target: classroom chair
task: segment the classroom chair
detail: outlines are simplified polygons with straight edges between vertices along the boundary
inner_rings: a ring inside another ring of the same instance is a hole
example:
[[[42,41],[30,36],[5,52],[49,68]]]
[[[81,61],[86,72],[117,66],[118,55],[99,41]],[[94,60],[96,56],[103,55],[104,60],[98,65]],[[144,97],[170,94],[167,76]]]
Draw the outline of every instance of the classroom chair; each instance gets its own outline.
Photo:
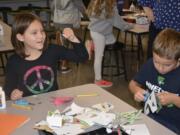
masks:
[[[102,64],[102,76],[111,76],[109,77],[124,75],[125,80],[127,80],[126,64],[125,61],[124,47],[124,43],[123,43],[119,41],[118,42],[119,33],[120,35],[120,30],[118,30],[117,36],[117,40],[114,44],[106,45],[105,47],[103,59]],[[120,60],[119,57],[121,57],[121,63],[123,64],[120,64]],[[109,71],[111,72],[108,72]]]

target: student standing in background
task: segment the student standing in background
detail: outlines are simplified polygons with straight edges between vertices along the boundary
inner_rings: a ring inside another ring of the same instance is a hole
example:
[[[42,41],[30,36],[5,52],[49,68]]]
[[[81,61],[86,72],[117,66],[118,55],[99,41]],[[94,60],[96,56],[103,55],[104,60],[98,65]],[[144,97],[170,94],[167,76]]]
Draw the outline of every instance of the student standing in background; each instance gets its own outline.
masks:
[[[122,30],[126,30],[132,28],[133,26],[127,23],[120,17],[118,13],[116,0],[91,0],[88,7],[87,12],[88,15],[90,20],[90,23],[88,27],[90,29],[90,33],[95,46],[95,55],[94,66],[95,78],[94,82],[99,86],[104,87],[108,87],[112,86],[112,82],[105,80],[102,79],[101,71],[102,63],[103,56],[104,52],[105,45],[109,44],[113,44],[115,41],[116,40],[113,34],[113,26],[114,26]]]
[[[155,38],[159,32],[166,28],[170,28],[174,29],[179,32],[180,32],[180,0],[138,0],[138,4],[142,6],[150,22],[149,33],[149,38],[147,52],[147,58],[151,58],[152,56],[152,51],[153,43]]]
[[[53,18],[54,24],[57,30],[59,30],[59,34],[64,28],[72,28],[75,32],[75,34],[80,27],[81,18],[82,16],[85,12],[85,7],[82,1],[83,0],[53,0],[51,6],[52,11],[53,15]],[[67,61],[63,60],[60,69],[61,73],[67,73],[73,70],[68,67]],[[70,47],[70,43],[65,41],[62,41],[61,39],[61,44],[68,48]]]

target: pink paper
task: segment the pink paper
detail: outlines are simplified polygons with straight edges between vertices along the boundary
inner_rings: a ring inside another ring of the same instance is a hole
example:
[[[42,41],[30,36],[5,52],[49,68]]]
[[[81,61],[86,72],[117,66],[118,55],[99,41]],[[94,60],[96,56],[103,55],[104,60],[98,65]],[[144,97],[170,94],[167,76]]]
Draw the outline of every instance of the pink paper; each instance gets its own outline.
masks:
[[[52,103],[57,106],[59,106],[67,102],[69,102],[73,100],[73,97],[53,97]]]

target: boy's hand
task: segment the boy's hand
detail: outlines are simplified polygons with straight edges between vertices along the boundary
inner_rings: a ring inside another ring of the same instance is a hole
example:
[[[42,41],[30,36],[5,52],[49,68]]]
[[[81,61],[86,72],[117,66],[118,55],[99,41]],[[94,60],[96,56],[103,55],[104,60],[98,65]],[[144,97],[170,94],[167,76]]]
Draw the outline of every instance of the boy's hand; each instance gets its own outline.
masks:
[[[21,98],[22,98],[23,94],[23,91],[21,91],[18,89],[14,89],[11,94],[11,98],[10,96],[11,100],[17,100]]]
[[[145,96],[144,98],[144,96],[146,92],[144,89],[141,89],[137,91],[134,95],[134,99],[139,102],[144,101]]]
[[[80,42],[76,36],[75,35],[72,29],[70,28],[64,28],[63,33],[63,35],[64,37],[72,42],[80,43],[78,42]]]
[[[172,104],[174,96],[177,96],[175,94],[167,92],[160,92],[162,93],[158,93],[157,95],[161,104],[163,105],[167,105]]]

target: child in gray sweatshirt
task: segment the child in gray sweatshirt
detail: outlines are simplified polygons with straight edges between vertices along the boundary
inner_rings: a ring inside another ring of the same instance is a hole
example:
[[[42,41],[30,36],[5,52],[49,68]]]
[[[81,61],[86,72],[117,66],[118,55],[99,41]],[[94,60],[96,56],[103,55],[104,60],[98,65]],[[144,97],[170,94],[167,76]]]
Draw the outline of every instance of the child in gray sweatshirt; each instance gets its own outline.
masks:
[[[90,23],[88,27],[90,31],[91,37],[94,43],[95,47],[95,57],[94,64],[95,80],[95,84],[102,87],[108,87],[112,86],[112,82],[105,80],[102,79],[101,73],[102,61],[105,45],[114,43],[116,39],[115,38],[113,34],[113,27],[115,27],[123,31],[133,28],[133,25],[127,23],[119,16],[116,4],[116,0],[91,0],[87,10],[87,13],[90,19]]]

